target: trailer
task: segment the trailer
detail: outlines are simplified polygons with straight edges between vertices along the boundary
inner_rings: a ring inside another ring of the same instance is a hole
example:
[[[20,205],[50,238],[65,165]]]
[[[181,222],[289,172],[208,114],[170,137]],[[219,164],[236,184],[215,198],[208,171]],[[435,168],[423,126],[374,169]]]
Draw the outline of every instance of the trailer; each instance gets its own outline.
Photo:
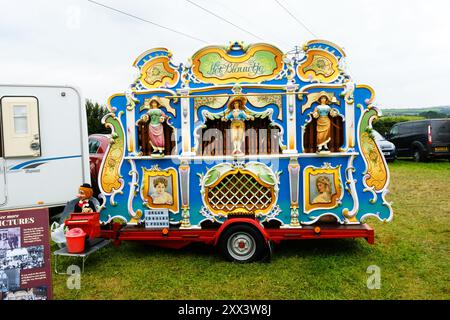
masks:
[[[372,215],[383,221],[392,221],[392,206],[386,199],[389,182],[389,171],[383,154],[375,142],[370,124],[380,113],[374,104],[374,91],[370,86],[355,83],[347,71],[344,50],[337,45],[325,40],[311,40],[300,51],[288,55],[271,44],[261,43],[249,45],[235,41],[226,46],[210,46],[202,48],[183,64],[174,64],[171,52],[165,48],[154,48],[139,55],[133,64],[139,75],[125,92],[112,95],[107,103],[109,111],[102,122],[111,129],[111,143],[102,162],[98,179],[102,202],[100,210],[101,235],[117,244],[123,241],[147,241],[160,246],[180,248],[196,241],[218,246],[228,261],[248,262],[264,259],[271,251],[271,244],[294,239],[364,238],[372,245],[375,231],[363,222]]]
[[[77,186],[85,182],[90,183],[86,112],[83,99],[77,89],[68,86],[30,85],[0,85],[0,119],[1,123],[0,136],[0,211],[7,211],[19,209],[39,207],[62,208],[69,200],[73,199]]]

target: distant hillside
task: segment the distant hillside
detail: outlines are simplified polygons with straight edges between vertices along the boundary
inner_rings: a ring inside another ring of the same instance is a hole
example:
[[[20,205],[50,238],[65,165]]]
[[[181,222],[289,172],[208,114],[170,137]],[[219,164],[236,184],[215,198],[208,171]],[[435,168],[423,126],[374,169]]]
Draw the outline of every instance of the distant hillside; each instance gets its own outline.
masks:
[[[450,106],[443,106],[441,107],[418,108],[390,109],[381,109],[382,113],[382,117],[378,119],[373,122],[373,128],[379,132],[382,133],[388,132],[395,123],[414,120],[427,119],[450,118]]]
[[[450,118],[450,106],[440,106],[438,107],[416,108],[410,108],[394,109],[396,108],[388,109],[381,109],[383,116],[419,116],[422,112],[422,114],[428,112],[436,112],[436,113],[441,115],[445,115]]]

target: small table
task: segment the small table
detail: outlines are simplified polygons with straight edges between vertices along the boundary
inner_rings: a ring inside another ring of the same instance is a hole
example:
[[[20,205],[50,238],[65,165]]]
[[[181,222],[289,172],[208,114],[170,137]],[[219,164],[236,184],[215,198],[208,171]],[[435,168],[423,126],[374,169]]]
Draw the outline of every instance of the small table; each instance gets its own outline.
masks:
[[[109,244],[112,240],[102,239],[96,239],[90,245],[85,252],[81,253],[70,253],[67,251],[67,247],[62,248],[52,253],[55,257],[55,273],[58,274],[67,274],[65,273],[58,272],[57,265],[58,256],[82,257],[82,274],[84,271],[84,265],[89,255],[95,252]]]

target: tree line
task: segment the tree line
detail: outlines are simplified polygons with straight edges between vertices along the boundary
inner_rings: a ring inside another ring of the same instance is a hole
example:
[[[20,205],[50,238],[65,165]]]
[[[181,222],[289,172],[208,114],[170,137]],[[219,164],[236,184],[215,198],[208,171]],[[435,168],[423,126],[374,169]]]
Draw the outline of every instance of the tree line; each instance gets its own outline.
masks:
[[[110,134],[110,129],[105,127],[101,122],[101,120],[108,112],[106,107],[96,102],[95,103],[91,100],[87,99],[85,103],[87,118],[88,132],[89,135],[97,133],[100,134]]]

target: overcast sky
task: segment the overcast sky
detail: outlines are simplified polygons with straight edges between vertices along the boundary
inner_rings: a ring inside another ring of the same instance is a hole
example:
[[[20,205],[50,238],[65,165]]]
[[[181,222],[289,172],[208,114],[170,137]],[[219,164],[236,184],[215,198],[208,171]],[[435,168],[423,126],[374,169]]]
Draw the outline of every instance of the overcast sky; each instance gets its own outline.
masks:
[[[85,0],[18,0],[10,1],[0,0],[0,83],[55,84],[67,84],[79,87],[84,96],[104,104],[110,95],[124,91],[134,79],[136,72],[132,65],[136,57],[145,50],[155,47],[165,47],[172,51],[175,64],[185,62],[193,53],[207,44],[110,10]],[[375,90],[377,103],[384,108],[401,107],[418,107],[450,105],[450,0],[408,0],[306,0],[278,0],[316,36],[336,43],[345,49],[350,72],[357,83],[370,84]],[[209,44],[227,44],[233,40],[242,40],[247,43],[264,42],[274,44],[285,52],[316,38],[280,7],[275,0],[191,0],[249,32],[245,32],[211,15],[185,0],[126,0],[95,0],[101,3],[190,35]]]

